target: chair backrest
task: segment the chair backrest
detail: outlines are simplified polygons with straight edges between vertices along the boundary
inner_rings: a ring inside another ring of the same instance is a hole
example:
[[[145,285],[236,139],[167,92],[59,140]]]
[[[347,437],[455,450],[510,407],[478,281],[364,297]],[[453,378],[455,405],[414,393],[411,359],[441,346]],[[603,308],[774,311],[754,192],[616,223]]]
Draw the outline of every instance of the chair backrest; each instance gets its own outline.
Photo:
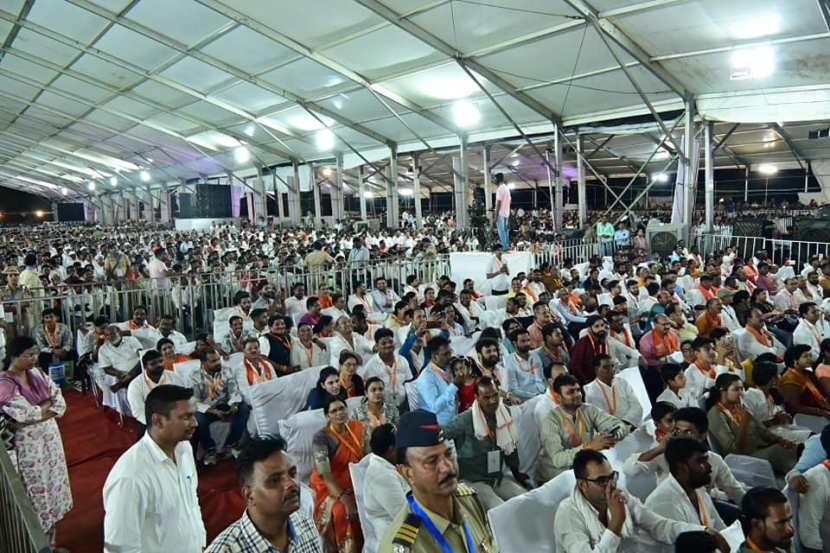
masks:
[[[189,355],[195,351],[196,343],[197,342],[193,341],[179,345],[175,347],[175,352],[181,354]]]
[[[363,533],[364,539],[364,543],[362,551],[365,553],[374,553],[377,549],[379,537],[374,535],[374,527],[368,519],[365,511],[364,492],[364,480],[370,457],[368,454],[358,463],[350,463],[349,467],[359,519]]]
[[[191,381],[191,375],[200,370],[201,363],[199,360],[195,359],[173,364],[173,371],[180,377],[183,383],[189,384]]]
[[[415,381],[404,382],[404,386],[410,411],[413,411],[421,407],[421,400],[417,388]]]
[[[516,425],[520,466],[520,470],[527,474],[535,474],[535,465],[541,449],[540,435],[534,411],[538,402],[546,400],[545,395],[541,394],[517,406],[510,407],[511,415]]]
[[[320,371],[320,367],[311,367],[295,373],[259,383],[248,388],[255,425],[258,435],[278,433],[277,421],[287,419],[300,412],[305,408],[310,391],[315,387]]]
[[[314,435],[326,425],[326,419],[322,409],[308,411],[302,411],[284,420],[273,421],[278,428],[277,432],[286,440],[287,449],[293,456],[297,464],[298,478],[301,482],[308,482],[313,466],[312,446]],[[354,411],[362,398],[348,398],[347,403],[350,411]]]
[[[472,351],[474,350],[475,342],[472,338],[463,336],[451,337],[451,348],[454,355],[466,356]]]
[[[744,455],[730,454],[723,459],[725,463],[729,468],[737,480],[743,483],[749,488],[761,486],[777,488],[776,479],[770,462],[764,459]]]
[[[813,433],[820,434],[824,428],[828,423],[827,419],[813,415],[800,413],[795,415],[794,420],[795,425],[811,430]]]
[[[800,526],[799,519],[800,494],[795,490],[786,485],[782,491],[789,503],[793,517],[792,524],[797,530]],[[801,553],[802,550],[799,538],[797,534],[792,541],[793,549],[793,553]]]
[[[488,511],[488,516],[499,553],[527,553],[531,551],[543,553],[555,553],[554,521],[559,504],[572,493],[575,483],[573,471],[569,470],[559,475],[542,486],[512,499]],[[539,514],[545,512],[545,517]]]
[[[484,299],[485,306],[487,311],[493,311],[506,308],[507,299],[508,299],[506,294],[502,295],[496,296],[485,296]]]
[[[616,377],[625,380],[631,387],[638,401],[641,405],[643,414],[643,421],[649,419],[652,407],[651,402],[640,371],[639,367],[632,367],[623,370],[616,374]]]

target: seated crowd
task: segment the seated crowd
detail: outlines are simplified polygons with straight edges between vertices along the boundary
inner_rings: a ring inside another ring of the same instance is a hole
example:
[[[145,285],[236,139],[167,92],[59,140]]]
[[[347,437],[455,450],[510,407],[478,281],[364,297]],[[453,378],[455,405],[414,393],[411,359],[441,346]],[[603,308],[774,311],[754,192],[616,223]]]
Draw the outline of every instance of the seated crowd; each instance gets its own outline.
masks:
[[[490,528],[486,513],[539,488],[554,490],[567,477],[577,482],[546,517],[552,522],[557,551],[728,551],[724,533],[733,522],[742,521],[743,551],[785,550],[797,539],[802,551],[821,551],[830,497],[830,429],[821,430],[830,412],[830,266],[816,257],[802,269],[774,266],[763,251],[743,259],[729,249],[706,258],[680,247],[667,258],[632,263],[624,253],[575,265],[565,262],[515,272],[497,245],[485,276],[458,283],[445,276],[424,284],[413,274],[402,282],[376,274],[371,282],[356,283],[347,297],[324,286],[307,295],[304,283],[282,291],[272,281],[252,279],[234,295],[234,306],[214,314],[225,325],[222,336],[197,332],[192,342],[174,329],[175,318],[163,315],[152,322],[141,305],[122,324],[98,315],[76,341],[53,307],[43,307],[39,326],[8,341],[6,371],[0,374],[0,411],[21,426],[16,435],[18,456],[34,461],[21,469],[40,520],[54,540],[54,525],[71,507],[65,463],[55,420],[66,407],[59,388],[46,376],[54,365],[73,361],[76,379],[101,387],[139,426],[139,440],[114,465],[103,489],[105,551],[244,551],[359,552],[369,535],[380,551],[404,551],[431,534],[402,515],[432,497],[457,497],[455,514],[432,510],[462,547],[481,537],[484,551],[497,550],[498,529]],[[235,456],[246,512],[209,545],[196,494],[199,472],[222,456]],[[317,416],[309,452],[295,450],[291,436],[257,435],[252,398],[282,381],[304,383],[288,392],[302,395],[289,418]],[[446,439],[453,441],[447,459],[420,456]],[[765,487],[739,469],[741,461],[770,477]],[[445,475],[431,483],[424,473],[430,464]],[[308,478],[301,482],[301,458],[308,452]],[[467,526],[458,513],[486,517]],[[355,464],[364,470],[360,488],[353,478]]]

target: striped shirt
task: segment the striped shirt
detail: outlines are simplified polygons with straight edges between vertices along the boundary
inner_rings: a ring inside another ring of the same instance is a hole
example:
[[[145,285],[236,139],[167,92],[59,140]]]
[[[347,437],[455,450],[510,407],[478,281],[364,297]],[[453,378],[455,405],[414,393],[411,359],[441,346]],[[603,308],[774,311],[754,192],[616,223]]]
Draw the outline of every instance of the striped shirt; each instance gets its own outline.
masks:
[[[283,553],[261,535],[246,511],[240,519],[229,526],[206,548],[205,553]],[[289,548],[290,553],[323,553],[322,543],[316,527],[312,521],[301,511],[296,511],[288,518]]]

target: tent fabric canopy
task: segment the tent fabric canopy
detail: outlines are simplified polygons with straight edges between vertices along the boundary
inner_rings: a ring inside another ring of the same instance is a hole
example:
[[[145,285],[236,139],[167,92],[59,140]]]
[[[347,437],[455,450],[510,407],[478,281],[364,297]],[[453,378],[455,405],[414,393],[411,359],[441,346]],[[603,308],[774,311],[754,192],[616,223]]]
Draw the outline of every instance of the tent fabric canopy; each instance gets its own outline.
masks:
[[[469,145],[517,138],[517,126],[530,136],[552,132],[556,122],[564,128],[650,114],[639,92],[660,112],[680,111],[692,96],[702,117],[719,122],[715,135],[725,136],[732,123],[747,124],[727,140],[728,151],[715,162],[726,164],[830,158],[828,141],[811,141],[808,135],[830,117],[830,84],[827,79],[830,33],[823,0],[369,0],[262,1],[253,0],[7,0],[0,7],[0,184],[52,197],[87,193],[90,180],[96,182],[96,194],[118,187],[144,187],[233,172],[250,176],[256,167],[332,160],[341,152],[345,170],[388,159],[391,145],[401,154],[458,146],[462,135]],[[624,158],[635,160],[659,132],[616,137],[598,152],[597,168],[605,158],[612,173]],[[770,122],[785,123],[788,139],[757,140]]]

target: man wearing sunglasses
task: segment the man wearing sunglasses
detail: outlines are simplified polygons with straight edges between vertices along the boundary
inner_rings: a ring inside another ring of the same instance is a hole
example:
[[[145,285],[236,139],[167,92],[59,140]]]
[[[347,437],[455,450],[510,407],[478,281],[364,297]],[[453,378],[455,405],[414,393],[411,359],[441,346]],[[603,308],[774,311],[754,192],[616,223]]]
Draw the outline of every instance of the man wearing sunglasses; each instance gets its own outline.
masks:
[[[721,535],[704,525],[669,520],[644,506],[639,500],[617,487],[617,472],[613,471],[610,464],[602,453],[589,449],[583,449],[574,456],[573,468],[577,483],[570,497],[561,502],[556,513],[554,528],[556,551],[564,553],[584,551],[586,543],[595,551],[642,551],[642,541],[655,540],[670,549],[680,533],[705,530],[713,535],[721,551],[729,551],[728,545]]]

